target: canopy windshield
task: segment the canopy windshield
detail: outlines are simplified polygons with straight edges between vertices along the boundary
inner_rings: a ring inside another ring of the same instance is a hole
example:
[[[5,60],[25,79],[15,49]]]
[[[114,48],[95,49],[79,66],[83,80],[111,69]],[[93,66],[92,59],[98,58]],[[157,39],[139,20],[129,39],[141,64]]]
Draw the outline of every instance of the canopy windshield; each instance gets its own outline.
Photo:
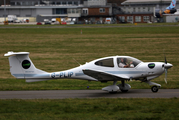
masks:
[[[135,68],[138,64],[142,62],[142,61],[139,60],[131,57],[118,57],[117,59],[117,63],[119,68]]]

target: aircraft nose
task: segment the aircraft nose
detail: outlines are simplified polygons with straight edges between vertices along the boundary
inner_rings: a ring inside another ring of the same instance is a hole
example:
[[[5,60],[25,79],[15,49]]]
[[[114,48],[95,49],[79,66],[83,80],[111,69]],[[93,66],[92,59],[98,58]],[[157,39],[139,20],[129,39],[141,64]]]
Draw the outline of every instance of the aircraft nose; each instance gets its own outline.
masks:
[[[172,67],[173,67],[173,65],[169,63],[168,63],[163,66],[167,69],[168,69]]]

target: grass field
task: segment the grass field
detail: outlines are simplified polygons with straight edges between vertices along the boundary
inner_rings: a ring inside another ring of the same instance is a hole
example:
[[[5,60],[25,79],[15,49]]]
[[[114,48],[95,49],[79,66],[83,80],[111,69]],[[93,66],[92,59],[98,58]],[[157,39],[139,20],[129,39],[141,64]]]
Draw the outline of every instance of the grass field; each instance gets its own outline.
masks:
[[[98,120],[141,120],[177,120],[179,116],[179,108],[178,110],[179,102],[179,98],[163,99],[111,99],[101,98],[99,99],[75,99],[53,100],[0,100],[0,118],[6,120],[15,120],[13,119],[20,120],[18,119],[25,120],[52,120],[50,119],[57,120]]]
[[[30,57],[36,67],[45,71],[50,72],[59,71],[68,69],[79,66],[72,58],[76,59],[79,63],[83,64],[92,60],[99,58],[108,56],[121,55],[133,56],[145,62],[150,61],[164,61],[164,52],[167,57],[167,61],[175,65],[168,71],[168,84],[166,85],[163,80],[164,76],[163,75],[153,80],[162,85],[162,88],[179,88],[178,76],[179,47],[179,26],[170,26],[166,27],[158,26],[156,27],[129,27],[107,28],[40,28],[1,28],[0,31],[0,71],[1,75],[0,80],[0,90],[32,90],[65,89],[86,89],[86,86],[88,86],[92,89],[100,89],[105,86],[112,84],[111,82],[105,83],[95,82],[91,82],[80,80],[71,80],[67,79],[47,81],[34,83],[25,83],[25,80],[20,80],[16,79],[10,74],[9,69],[9,65],[7,57],[2,56],[9,51],[16,51],[14,52],[25,51],[30,52]],[[133,81],[129,83],[133,89],[138,88],[150,88],[148,84]]]
[[[14,78],[9,71],[9,65],[7,57],[2,56],[9,51],[16,51],[14,52],[25,51],[30,52],[30,57],[37,68],[50,72],[59,71],[79,66],[73,59],[73,58],[82,64],[101,57],[117,55],[126,55],[135,57],[145,62],[150,61],[164,61],[164,51],[167,57],[167,61],[175,65],[168,72],[168,84],[166,85],[163,80],[164,75],[157,78],[154,81],[162,85],[162,88],[179,88],[178,74],[179,66],[179,47],[179,27],[175,26],[137,27],[132,27],[102,28],[17,28],[0,28],[0,71],[1,75],[0,80],[0,90],[45,90],[78,89],[85,89],[88,85],[92,89],[100,89],[113,83],[111,82],[106,83],[94,82],[89,82],[81,80],[75,80],[65,79],[31,83],[25,83],[25,80],[19,80]],[[99,99],[75,99],[53,100],[0,100],[0,119],[13,120],[21,119],[30,120],[44,119],[45,120],[57,120],[61,119],[70,120],[80,120],[78,119],[87,120],[110,120],[123,120],[127,119],[134,120],[155,120],[164,119],[177,120],[179,116],[179,98],[163,99],[146,99],[148,98],[140,99],[111,99],[101,98]],[[150,89],[149,85],[145,83],[141,83],[137,81],[128,82],[132,87],[132,89],[143,88]],[[83,34],[80,33],[82,29]]]

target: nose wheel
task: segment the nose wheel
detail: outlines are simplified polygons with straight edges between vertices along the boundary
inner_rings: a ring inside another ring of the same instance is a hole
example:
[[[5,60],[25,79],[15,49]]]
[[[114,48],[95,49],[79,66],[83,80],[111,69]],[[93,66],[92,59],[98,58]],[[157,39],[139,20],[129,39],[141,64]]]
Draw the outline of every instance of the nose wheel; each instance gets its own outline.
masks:
[[[159,88],[158,86],[152,86],[151,90],[153,91],[151,92],[155,92],[153,93],[158,92]]]

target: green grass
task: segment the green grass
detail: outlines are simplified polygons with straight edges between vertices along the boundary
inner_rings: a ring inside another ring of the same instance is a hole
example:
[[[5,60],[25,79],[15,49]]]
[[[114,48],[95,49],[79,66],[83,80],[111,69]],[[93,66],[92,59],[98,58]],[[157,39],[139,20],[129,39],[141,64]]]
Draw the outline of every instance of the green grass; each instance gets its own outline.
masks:
[[[25,83],[25,80],[19,80],[12,77],[9,71],[9,65],[7,57],[2,56],[9,51],[16,51],[14,52],[25,51],[30,52],[30,57],[36,67],[45,71],[49,72],[60,71],[76,67],[79,65],[72,58],[76,59],[79,63],[83,64],[92,60],[103,57],[110,56],[119,55],[123,55],[132,56],[141,60],[145,62],[164,61],[164,50],[168,62],[174,65],[168,72],[168,84],[166,85],[163,80],[164,74],[158,78],[154,79],[154,81],[162,85],[162,88],[179,88],[178,76],[179,64],[178,65],[179,57],[179,47],[178,49],[179,41],[179,26],[157,26],[153,27],[147,26],[148,27],[143,26],[141,27],[131,27],[97,28],[1,28],[0,31],[0,71],[1,75],[0,80],[0,90],[43,90],[56,89],[86,89],[87,86],[90,86],[90,89],[100,89],[104,87],[112,84],[112,82],[105,83],[95,82],[91,82],[80,80],[68,80],[70,79],[48,81],[33,83]],[[148,84],[133,81],[128,83],[132,86],[132,89],[142,88],[146,89],[150,88]],[[81,35],[81,29],[84,32]]]
[[[46,100],[42,99],[36,100],[0,100],[0,118],[7,120],[17,120],[21,119],[26,120],[36,120],[40,119],[47,120],[54,119],[52,120],[57,120],[61,119],[66,120],[129,120],[127,119],[134,120],[161,120],[159,119],[166,120],[177,120],[179,116],[179,98],[163,99],[146,99],[148,98],[140,99],[125,99],[117,98],[113,99],[101,98],[99,99],[74,99],[52,100]]]
[[[79,65],[72,59],[74,58],[82,64],[101,57],[117,55],[126,55],[135,57],[145,62],[150,61],[164,61],[164,57],[163,53],[164,49],[168,61],[174,65],[168,72],[168,84],[166,85],[163,80],[164,75],[152,80],[162,85],[162,88],[172,88],[174,89],[179,88],[178,74],[179,66],[179,47],[179,27],[175,26],[159,26],[163,24],[156,24],[156,27],[141,25],[143,27],[130,27],[123,25],[127,27],[109,28],[74,28],[53,28],[17,28],[9,28],[0,28],[0,71],[1,75],[0,80],[0,90],[52,90],[75,89],[86,89],[88,85],[90,89],[100,89],[113,83],[111,82],[106,83],[94,82],[90,82],[83,80],[64,79],[47,81],[32,83],[25,83],[25,80],[16,79],[9,73],[9,65],[7,57],[2,56],[9,51],[16,51],[14,52],[25,51],[30,52],[30,57],[37,68],[50,72],[51,72],[69,69]],[[68,120],[92,120],[129,120],[152,120],[167,119],[174,120],[179,118],[179,98],[163,99],[150,99],[146,98],[140,99],[123,99],[117,98],[113,99],[101,98],[99,99],[74,99],[52,100],[46,100],[42,99],[36,100],[0,100],[0,119],[11,120],[20,120],[18,119],[33,120],[43,119],[46,120],[57,120],[61,119]],[[150,89],[149,85],[145,83],[141,83],[138,81],[127,82],[132,86],[132,89]],[[83,34],[80,33],[82,29]],[[87,25],[90,26],[96,26],[92,25]]]

